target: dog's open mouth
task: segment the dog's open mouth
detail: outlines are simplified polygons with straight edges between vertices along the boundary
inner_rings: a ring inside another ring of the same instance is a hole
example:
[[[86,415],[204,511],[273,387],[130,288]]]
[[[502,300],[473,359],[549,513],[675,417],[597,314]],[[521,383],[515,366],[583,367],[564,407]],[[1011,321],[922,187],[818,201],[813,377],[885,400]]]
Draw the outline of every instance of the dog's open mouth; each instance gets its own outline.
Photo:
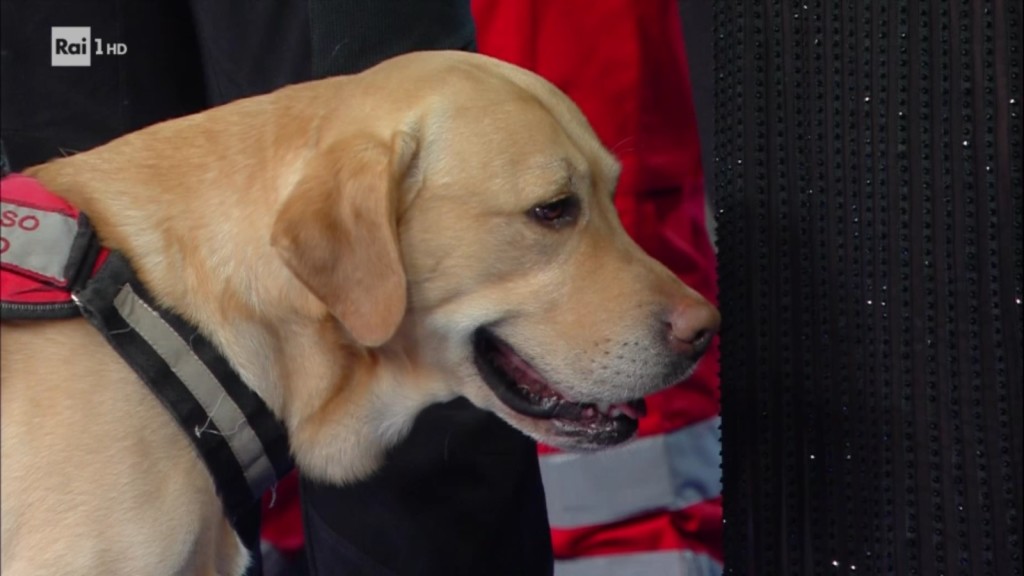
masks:
[[[493,392],[507,407],[521,415],[531,418],[551,421],[565,434],[576,437],[584,437],[588,443],[607,445],[621,442],[632,436],[637,428],[637,419],[647,413],[643,398],[616,404],[582,403],[569,400],[553,388],[527,361],[517,354],[512,347],[486,328],[479,328],[474,335],[474,360],[483,380]]]

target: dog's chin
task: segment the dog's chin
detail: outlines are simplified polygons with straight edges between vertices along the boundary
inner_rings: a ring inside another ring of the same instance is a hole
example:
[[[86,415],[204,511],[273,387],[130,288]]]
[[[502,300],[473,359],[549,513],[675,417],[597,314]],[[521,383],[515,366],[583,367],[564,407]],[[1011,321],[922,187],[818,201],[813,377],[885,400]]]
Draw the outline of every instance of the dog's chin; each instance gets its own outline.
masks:
[[[486,402],[492,410],[511,424],[539,441],[559,448],[571,450],[593,450],[621,443],[633,437],[637,430],[639,417],[646,413],[646,406],[642,398],[616,403],[570,399],[561,393],[507,343],[487,328],[478,328],[473,335],[473,358],[478,373],[494,401]]]

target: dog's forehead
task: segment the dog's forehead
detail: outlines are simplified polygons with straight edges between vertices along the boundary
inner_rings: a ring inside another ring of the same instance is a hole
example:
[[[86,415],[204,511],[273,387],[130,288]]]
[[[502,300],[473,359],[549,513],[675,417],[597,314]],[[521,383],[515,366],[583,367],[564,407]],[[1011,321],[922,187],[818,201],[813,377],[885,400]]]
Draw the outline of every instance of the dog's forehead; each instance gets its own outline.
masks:
[[[619,175],[620,169],[619,163],[607,153],[593,158],[571,159],[565,155],[538,159],[534,165],[534,169],[525,171],[525,176],[535,180],[545,188],[549,190],[580,193],[595,188],[612,188]]]
[[[490,99],[446,103],[426,126],[428,131],[455,148],[472,152],[475,157],[499,155],[495,160],[511,161],[520,169],[539,175],[552,174],[558,177],[572,177],[577,179],[594,174],[595,179],[615,181],[620,170],[618,160],[605,148],[584,117],[567,98],[559,94],[560,99],[541,99],[523,91],[493,92]]]
[[[601,143],[585,117],[572,100],[547,80],[527,70],[486,57],[456,53],[410,55],[402,65],[408,81],[423,88],[414,92],[428,95],[418,123],[426,145],[424,158],[443,170],[445,179],[476,173],[515,179],[538,189],[579,191],[590,188],[611,191],[621,170],[618,161]],[[464,160],[473,157],[475,170],[466,170]]]

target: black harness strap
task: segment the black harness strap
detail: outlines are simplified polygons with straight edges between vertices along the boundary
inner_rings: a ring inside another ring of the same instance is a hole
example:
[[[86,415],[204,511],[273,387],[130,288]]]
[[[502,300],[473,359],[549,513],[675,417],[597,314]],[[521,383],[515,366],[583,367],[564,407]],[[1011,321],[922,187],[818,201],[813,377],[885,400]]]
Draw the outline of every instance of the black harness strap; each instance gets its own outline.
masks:
[[[293,468],[285,429],[259,396],[246,385],[210,341],[179,317],[157,306],[120,253],[112,252],[99,271],[75,297],[84,315],[103,335],[173,415],[209,469],[229,520],[249,550],[259,554],[258,523],[252,524],[253,513],[258,518],[260,496]]]

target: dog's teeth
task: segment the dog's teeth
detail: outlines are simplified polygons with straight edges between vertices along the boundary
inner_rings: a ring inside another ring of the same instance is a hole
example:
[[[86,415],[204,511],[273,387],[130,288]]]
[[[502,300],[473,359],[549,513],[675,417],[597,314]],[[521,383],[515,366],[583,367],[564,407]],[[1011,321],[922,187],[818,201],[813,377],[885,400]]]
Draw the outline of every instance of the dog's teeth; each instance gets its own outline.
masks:
[[[624,413],[619,405],[611,406],[611,407],[607,414],[613,418],[618,417]]]
[[[603,414],[607,414],[611,405],[610,403],[606,402],[600,402],[596,404],[597,410]]]

